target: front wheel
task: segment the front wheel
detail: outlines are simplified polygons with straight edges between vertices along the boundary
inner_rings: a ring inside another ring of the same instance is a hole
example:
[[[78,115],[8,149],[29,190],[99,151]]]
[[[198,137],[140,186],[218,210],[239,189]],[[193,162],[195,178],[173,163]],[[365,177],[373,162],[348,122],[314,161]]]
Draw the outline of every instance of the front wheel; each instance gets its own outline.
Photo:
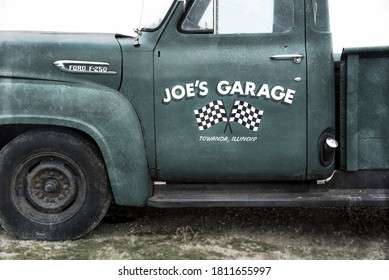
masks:
[[[101,220],[108,209],[111,199],[111,195],[105,168],[98,151],[90,140],[73,132],[64,130],[33,130],[19,136],[6,145],[0,153],[0,222],[4,229],[21,239],[54,240],[77,239],[91,231]]]

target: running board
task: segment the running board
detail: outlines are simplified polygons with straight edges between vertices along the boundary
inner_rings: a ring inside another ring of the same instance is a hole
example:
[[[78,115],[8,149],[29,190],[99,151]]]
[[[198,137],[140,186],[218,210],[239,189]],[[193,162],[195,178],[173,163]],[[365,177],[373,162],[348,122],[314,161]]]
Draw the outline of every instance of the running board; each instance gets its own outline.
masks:
[[[282,184],[270,183],[268,184],[169,184],[164,185],[156,184],[154,187],[154,195],[148,199],[148,206],[161,208],[174,207],[279,207],[336,207],[363,206],[389,206],[389,189],[329,189],[327,185],[305,184]]]

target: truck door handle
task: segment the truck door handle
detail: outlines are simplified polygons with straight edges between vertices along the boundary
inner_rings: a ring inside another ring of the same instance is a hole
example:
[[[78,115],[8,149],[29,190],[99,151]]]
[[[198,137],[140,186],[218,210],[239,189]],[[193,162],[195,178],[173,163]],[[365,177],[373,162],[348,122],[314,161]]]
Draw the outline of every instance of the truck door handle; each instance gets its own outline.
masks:
[[[276,60],[288,60],[293,59],[296,64],[302,63],[301,62],[304,57],[304,55],[300,54],[284,54],[282,55],[274,55],[270,57],[271,59]]]

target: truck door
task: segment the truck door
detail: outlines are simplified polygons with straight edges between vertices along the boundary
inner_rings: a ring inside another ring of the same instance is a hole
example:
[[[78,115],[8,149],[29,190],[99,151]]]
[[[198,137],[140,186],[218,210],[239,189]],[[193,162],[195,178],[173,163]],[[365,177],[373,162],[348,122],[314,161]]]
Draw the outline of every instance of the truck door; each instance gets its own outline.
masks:
[[[154,56],[155,74],[156,148],[158,179],[169,181],[200,181],[204,182],[223,181],[303,180],[306,175],[306,132],[307,112],[304,13],[303,1],[283,0],[195,0],[183,12],[182,3],[176,7],[156,47]]]

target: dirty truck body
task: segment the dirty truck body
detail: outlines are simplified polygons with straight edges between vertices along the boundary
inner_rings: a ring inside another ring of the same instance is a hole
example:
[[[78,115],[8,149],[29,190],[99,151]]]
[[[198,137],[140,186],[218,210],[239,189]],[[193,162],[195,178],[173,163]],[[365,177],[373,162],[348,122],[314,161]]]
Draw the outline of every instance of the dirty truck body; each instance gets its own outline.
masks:
[[[246,15],[232,17],[222,1],[199,0],[186,3],[175,1],[160,25],[136,38],[112,34],[87,34],[27,32],[0,32],[0,221],[5,229],[18,237],[50,240],[79,238],[95,227],[105,214],[111,202],[124,206],[185,207],[214,206],[389,206],[389,144],[389,47],[345,49],[339,62],[334,64],[327,1],[271,0],[271,9],[252,9],[252,13],[260,12],[250,24],[245,24]],[[210,23],[203,23],[205,17],[212,17]]]

